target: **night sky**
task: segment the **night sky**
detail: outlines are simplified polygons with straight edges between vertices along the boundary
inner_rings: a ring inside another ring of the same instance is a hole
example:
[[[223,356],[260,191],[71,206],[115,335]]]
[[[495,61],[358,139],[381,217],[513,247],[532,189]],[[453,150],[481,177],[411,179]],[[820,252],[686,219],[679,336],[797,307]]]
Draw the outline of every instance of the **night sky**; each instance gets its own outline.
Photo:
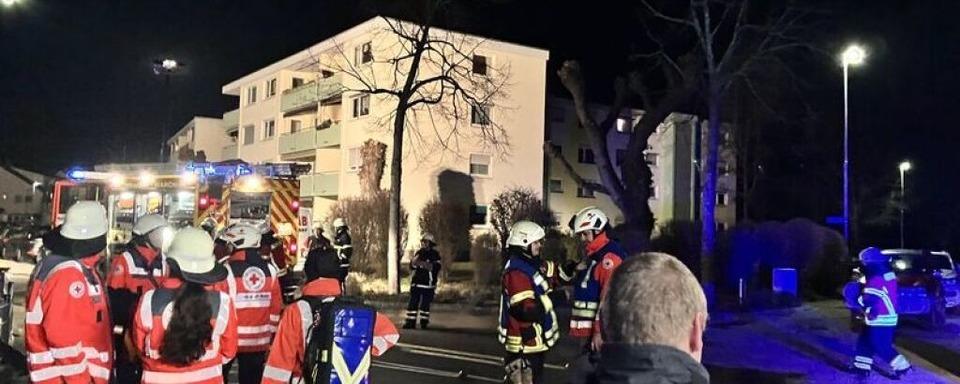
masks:
[[[106,1],[25,0],[14,9],[0,9],[0,83],[6,87],[0,95],[0,159],[27,168],[50,172],[73,165],[110,161],[154,161],[159,150],[160,132],[170,113],[169,135],[194,115],[217,116],[236,107],[237,99],[219,94],[224,84],[293,53],[379,13],[394,15],[403,10],[402,1]],[[954,166],[960,163],[960,131],[956,127],[954,113],[960,106],[960,27],[953,17],[960,11],[960,3],[950,0],[884,1],[821,1],[824,11],[815,42],[825,50],[838,51],[847,41],[857,41],[869,47],[868,64],[852,72],[851,85],[854,170],[860,188],[875,196],[886,196],[899,180],[895,165],[902,159],[911,159],[916,167],[907,180],[913,206],[908,223],[908,237],[925,246],[956,246],[960,234],[958,197],[960,186]],[[632,40],[643,33],[632,17],[630,2],[595,1],[578,2],[493,0],[469,2],[452,26],[456,29],[550,49],[550,93],[563,94],[552,74],[564,58],[583,59],[588,79],[594,82],[594,94],[602,98],[611,75],[619,70]],[[760,219],[805,216],[820,221],[840,206],[820,203],[839,198],[839,159],[841,123],[841,75],[839,65],[825,58],[821,64],[796,69],[808,82],[805,99],[814,109],[813,134],[788,136],[787,149],[800,145],[822,148],[835,157],[785,154],[770,161],[767,172],[778,172],[798,183],[816,172],[833,181],[819,184],[825,190],[788,194],[789,184],[778,178],[769,188],[772,201],[795,207],[809,207],[801,211],[768,209]],[[163,80],[152,72],[151,61],[169,55],[187,64],[166,89]],[[873,237],[888,240],[892,226],[885,224],[875,229]],[[783,132],[797,128],[784,123]]]

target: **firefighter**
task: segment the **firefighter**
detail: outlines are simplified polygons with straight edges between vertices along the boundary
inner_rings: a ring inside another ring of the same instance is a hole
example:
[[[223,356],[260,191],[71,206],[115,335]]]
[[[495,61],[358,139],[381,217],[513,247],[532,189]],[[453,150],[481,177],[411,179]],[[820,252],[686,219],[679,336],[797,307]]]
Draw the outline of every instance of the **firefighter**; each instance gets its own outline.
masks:
[[[307,242],[308,246],[308,252],[318,248],[323,248],[332,247],[332,245],[328,239],[324,236],[323,232],[323,228],[320,226],[316,226],[314,234],[309,237]]]
[[[502,288],[500,304],[499,339],[506,349],[505,370],[510,383],[519,384],[538,384],[543,382],[543,372],[545,353],[555,344],[559,337],[559,326],[552,302],[549,296],[551,289],[541,271],[543,240],[546,234],[541,226],[529,221],[519,221],[512,226],[507,241],[507,260],[502,277]]]
[[[615,240],[608,237],[610,227],[608,218],[600,209],[591,206],[581,210],[570,220],[570,228],[585,245],[585,257],[576,268],[576,275],[573,281],[574,293],[569,335],[584,340],[583,348],[572,363],[570,371],[574,382],[583,382],[594,370],[595,364],[599,361],[602,342],[599,307],[606,292],[608,283],[614,272],[626,256],[625,252]]]
[[[214,284],[225,279],[227,272],[223,265],[216,263],[213,254],[214,243],[208,234],[200,228],[186,227],[177,232],[167,252],[170,273],[159,288],[145,293],[138,306],[133,319],[133,337],[136,349],[143,363],[142,384],[165,383],[218,384],[225,382],[221,365],[235,357],[238,344],[237,316],[230,296],[214,288]]]
[[[278,277],[279,270],[270,260],[263,257],[260,251],[261,234],[257,228],[239,223],[227,230],[223,237],[235,249],[225,264],[231,273],[227,280],[229,294],[235,304],[238,321],[238,352],[236,360],[239,366],[240,384],[260,383],[267,352],[279,321],[282,308],[282,292]],[[225,378],[230,371],[233,360],[223,366]]]
[[[421,238],[421,247],[416,253],[410,263],[412,274],[410,290],[410,300],[408,306],[404,329],[410,329],[415,328],[419,312],[419,320],[421,329],[425,329],[429,326],[430,314],[430,305],[434,297],[438,277],[441,267],[441,259],[439,254],[434,248],[436,244],[433,235],[425,232]]]
[[[116,351],[115,373],[117,381],[123,383],[131,383],[140,381],[140,367],[133,357],[126,341],[134,308],[144,292],[158,288],[168,273],[167,263],[162,255],[163,248],[172,238],[172,230],[165,218],[156,214],[148,214],[140,218],[133,227],[131,241],[125,245],[123,251],[112,258],[110,271],[107,280],[107,288],[114,328],[114,347]]]
[[[345,291],[345,283],[350,267],[350,263],[353,251],[352,245],[352,241],[349,230],[343,218],[336,218],[333,223],[335,234],[333,244],[340,262],[340,275],[339,280],[341,285],[341,289]]]
[[[314,312],[322,310],[316,307],[319,302],[328,303],[333,302],[342,292],[339,282],[340,270],[338,261],[334,258],[326,257],[320,252],[311,252],[305,263],[304,270],[307,282],[303,289],[303,298],[288,306],[283,313],[278,330],[269,354],[263,377],[262,384],[281,384],[309,382],[314,381],[303,377],[304,356],[313,355],[307,350],[310,337],[318,326],[325,328],[324,324],[314,324]],[[338,341],[339,348],[323,352],[341,354],[330,359],[335,371],[341,382],[367,383],[369,364],[358,366],[354,372],[344,372],[352,368],[342,365],[337,369],[337,361],[343,361],[343,354],[358,348],[366,354],[380,356],[397,343],[399,338],[398,330],[384,314],[376,313],[372,331],[373,335],[362,335],[372,337],[369,346],[363,344],[367,338],[352,332],[350,337]],[[319,383],[333,383],[329,375]],[[339,343],[360,342],[360,345],[343,345]],[[334,331],[334,327],[328,327],[329,331]],[[366,362],[367,357],[358,359]],[[350,376],[354,380],[348,380],[346,376]]]
[[[894,333],[898,322],[897,306],[898,298],[896,277],[889,264],[889,257],[883,254],[879,248],[869,247],[860,252],[859,258],[864,266],[866,281],[861,294],[857,300],[864,310],[864,320],[865,324],[858,337],[853,367],[854,372],[861,377],[868,377],[872,368],[874,354],[888,363],[896,379],[910,371],[911,366],[904,356],[898,353],[893,346]]]
[[[95,201],[79,201],[67,210],[63,224],[46,245],[52,251],[38,263],[31,275],[26,302],[25,329],[25,343],[27,367],[32,383],[84,383],[105,384],[109,382],[113,365],[112,324],[101,278],[94,268],[105,249],[108,227],[105,208]]]

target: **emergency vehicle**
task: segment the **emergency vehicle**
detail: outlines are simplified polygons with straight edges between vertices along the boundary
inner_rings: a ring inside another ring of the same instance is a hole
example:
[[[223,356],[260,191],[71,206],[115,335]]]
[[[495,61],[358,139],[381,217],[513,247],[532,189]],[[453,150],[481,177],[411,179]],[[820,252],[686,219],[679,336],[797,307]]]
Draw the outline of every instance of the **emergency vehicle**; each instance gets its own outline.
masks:
[[[192,225],[206,228],[215,234],[219,234],[229,225],[241,222],[273,231],[282,240],[289,267],[296,265],[298,251],[307,240],[300,230],[299,206],[300,202],[298,176],[309,172],[311,165],[295,163],[270,163],[254,165],[238,161],[213,163],[189,163],[179,166],[172,164],[116,164],[95,166],[93,170],[71,169],[66,172],[66,178],[56,181],[53,189],[51,218],[54,226],[61,224],[67,208],[79,200],[97,200],[106,207],[110,226],[107,245],[114,246],[128,242],[136,219],[146,214],[160,214],[176,227]]]

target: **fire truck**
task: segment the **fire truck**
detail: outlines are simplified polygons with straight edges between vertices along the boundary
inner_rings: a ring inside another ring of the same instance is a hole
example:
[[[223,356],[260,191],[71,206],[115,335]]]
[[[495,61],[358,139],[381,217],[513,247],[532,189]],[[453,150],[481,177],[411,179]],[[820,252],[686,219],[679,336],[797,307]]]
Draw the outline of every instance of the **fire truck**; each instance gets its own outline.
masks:
[[[190,163],[180,166],[173,164],[116,164],[95,166],[93,170],[69,169],[63,179],[56,181],[53,189],[51,218],[54,226],[61,224],[66,210],[78,200],[93,200],[101,202],[107,209],[109,225],[108,244],[112,249],[129,241],[133,225],[138,218],[147,214],[161,214],[175,227],[196,226],[205,228],[215,237],[231,224],[244,223],[272,231],[284,247],[287,267],[297,265],[297,253],[306,240],[300,230],[298,213],[300,204],[298,176],[310,171],[310,165],[295,163],[250,164],[238,161],[213,163]]]

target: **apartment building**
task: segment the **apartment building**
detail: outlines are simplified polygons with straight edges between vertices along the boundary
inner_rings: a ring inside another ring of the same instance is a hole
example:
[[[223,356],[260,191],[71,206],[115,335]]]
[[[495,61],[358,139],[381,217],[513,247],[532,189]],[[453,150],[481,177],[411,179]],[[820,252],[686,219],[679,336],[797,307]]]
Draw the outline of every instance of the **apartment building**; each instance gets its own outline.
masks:
[[[194,159],[202,152],[205,157],[206,161],[221,161],[231,158],[224,156],[223,150],[229,139],[224,129],[223,120],[218,118],[195,116],[167,141],[169,161],[174,162],[181,161],[187,158]]]
[[[701,165],[706,153],[706,121],[690,115],[676,113],[670,115],[649,139],[644,158],[651,169],[653,182],[649,205],[658,224],[673,220],[699,221],[700,193],[704,179]],[[547,103],[548,118],[545,138],[553,144],[581,177],[596,182],[600,181],[594,154],[587,136],[577,119],[571,100],[551,96]],[[579,187],[559,160],[549,157],[545,161],[545,194],[548,204],[558,216],[558,221],[564,223],[581,208],[592,205],[606,211],[615,225],[624,222],[624,216],[608,196]],[[736,218],[735,196],[736,182],[733,149],[729,143],[722,146],[719,173],[716,219],[719,230],[734,225]],[[607,136],[607,146],[617,173],[625,157],[631,129],[643,113],[639,109],[625,112]],[[595,116],[604,116],[607,110],[602,106],[593,106]]]
[[[293,161],[313,164],[313,174],[301,177],[301,205],[313,207],[315,223],[325,219],[331,205],[338,199],[359,195],[360,145],[371,139],[387,145],[387,164],[381,186],[388,189],[392,148],[392,116],[397,102],[393,98],[359,92],[364,88],[358,73],[370,81],[387,84],[393,80],[394,68],[389,59],[401,55],[402,41],[389,31],[387,20],[377,17],[224,85],[221,92],[238,98],[238,108],[223,115],[223,127],[227,137],[220,158],[238,158],[248,162]],[[411,238],[419,237],[418,220],[420,208],[440,193],[440,179],[458,180],[457,196],[471,203],[472,218],[477,229],[488,228],[487,207],[497,193],[512,187],[524,187],[541,192],[543,184],[543,150],[547,51],[530,47],[437,29],[433,29],[434,36],[472,45],[463,76],[492,76],[493,68],[509,68],[509,81],[505,82],[502,96],[481,105],[469,105],[470,111],[455,121],[449,116],[439,117],[425,105],[408,114],[407,134],[403,144],[403,176],[402,203],[408,212]],[[509,148],[492,145],[484,129],[495,123],[503,132],[500,142],[509,142]],[[456,142],[445,141],[455,129]],[[426,68],[419,77],[426,78],[432,74]]]

